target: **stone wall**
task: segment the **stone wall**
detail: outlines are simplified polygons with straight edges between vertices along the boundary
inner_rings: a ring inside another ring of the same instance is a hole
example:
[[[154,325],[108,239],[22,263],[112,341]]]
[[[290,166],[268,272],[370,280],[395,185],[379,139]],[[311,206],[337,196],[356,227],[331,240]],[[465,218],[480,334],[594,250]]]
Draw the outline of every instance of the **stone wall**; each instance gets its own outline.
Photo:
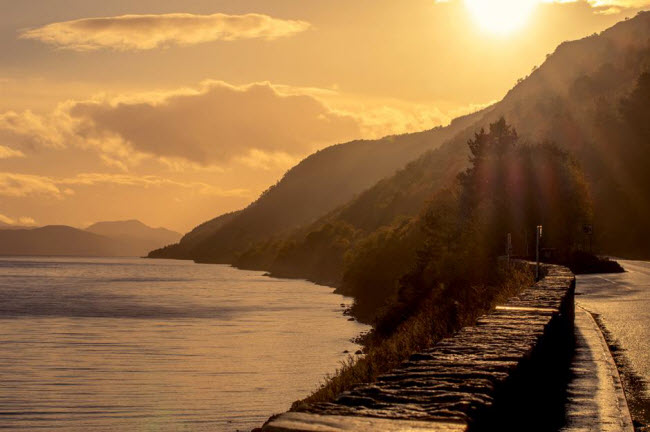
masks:
[[[426,351],[413,355],[397,369],[380,377],[377,382],[360,386],[339,396],[335,402],[311,405],[299,412],[289,412],[272,419],[263,427],[264,431],[405,431],[526,430],[554,430],[562,425],[567,373],[573,346],[574,298],[575,278],[565,267],[545,265],[543,279],[489,314],[479,318],[475,326],[464,328],[452,337],[445,339]]]

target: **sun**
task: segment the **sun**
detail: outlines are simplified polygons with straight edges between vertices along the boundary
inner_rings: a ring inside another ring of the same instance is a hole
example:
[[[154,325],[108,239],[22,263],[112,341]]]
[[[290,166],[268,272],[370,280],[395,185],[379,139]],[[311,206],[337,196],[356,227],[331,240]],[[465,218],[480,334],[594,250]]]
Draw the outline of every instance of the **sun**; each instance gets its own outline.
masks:
[[[540,1],[538,0],[464,0],[465,5],[482,29],[491,33],[499,35],[507,35],[524,26]]]

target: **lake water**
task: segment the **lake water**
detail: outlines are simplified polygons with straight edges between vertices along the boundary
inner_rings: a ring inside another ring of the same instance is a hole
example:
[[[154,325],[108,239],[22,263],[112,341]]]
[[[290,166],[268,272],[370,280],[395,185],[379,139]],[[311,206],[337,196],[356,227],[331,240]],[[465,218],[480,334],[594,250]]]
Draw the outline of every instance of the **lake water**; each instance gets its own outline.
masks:
[[[326,373],[333,373],[347,350],[354,352],[358,347],[349,340],[368,328],[343,316],[341,304],[349,305],[350,300],[332,293],[332,289],[303,281],[272,279],[252,271],[243,271],[220,265],[201,265],[183,261],[122,259],[60,258],[0,258],[0,429],[88,431],[237,431],[260,426],[270,415],[288,409],[291,403],[313,391]]]

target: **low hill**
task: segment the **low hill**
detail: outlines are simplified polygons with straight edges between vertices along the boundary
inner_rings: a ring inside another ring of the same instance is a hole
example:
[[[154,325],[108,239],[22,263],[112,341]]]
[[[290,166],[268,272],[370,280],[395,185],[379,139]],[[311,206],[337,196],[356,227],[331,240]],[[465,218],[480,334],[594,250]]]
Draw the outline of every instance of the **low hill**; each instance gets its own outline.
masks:
[[[95,223],[87,228],[86,231],[113,239],[121,244],[124,251],[130,256],[144,256],[151,250],[167,245],[175,243],[181,238],[181,234],[164,228],[153,228],[148,226],[137,220],[128,220],[126,221],[108,221]]]
[[[52,225],[30,229],[18,229],[0,230],[0,255],[12,255],[21,256],[30,255],[53,256],[120,256],[121,248],[118,242],[109,238],[67,226]]]
[[[15,255],[20,256],[29,255],[52,256],[142,256],[152,248],[175,242],[179,239],[180,234],[163,228],[152,228],[132,219],[132,221],[100,222],[92,225],[85,230],[62,225],[53,225],[36,228],[0,228],[0,255]]]

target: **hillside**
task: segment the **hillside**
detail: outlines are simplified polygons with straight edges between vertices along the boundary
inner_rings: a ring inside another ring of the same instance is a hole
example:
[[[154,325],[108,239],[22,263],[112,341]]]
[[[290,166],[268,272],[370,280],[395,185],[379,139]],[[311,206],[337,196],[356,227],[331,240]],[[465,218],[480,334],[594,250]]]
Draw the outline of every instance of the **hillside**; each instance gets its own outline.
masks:
[[[524,78],[498,103],[482,111],[453,122],[450,127],[381,140],[362,148],[367,152],[351,160],[331,157],[329,151],[341,157],[357,144],[351,143],[330,148],[308,158],[288,173],[283,180],[231,221],[191,250],[188,256],[198,261],[233,263],[240,267],[269,270],[275,275],[304,278],[341,287],[346,292],[360,289],[349,287],[346,276],[358,270],[351,267],[352,258],[370,243],[380,244],[398,238],[402,243],[395,250],[403,269],[394,271],[386,284],[394,284],[415,258],[415,250],[403,246],[417,234],[417,216],[438,191],[454,182],[457,174],[468,166],[467,142],[482,129],[504,117],[517,131],[523,144],[551,141],[572,154],[582,167],[593,199],[594,241],[598,251],[623,256],[650,257],[650,229],[643,219],[650,208],[650,181],[646,167],[650,160],[647,143],[650,139],[650,75],[643,75],[650,67],[650,13],[643,12],[598,34],[561,44],[540,67]],[[343,188],[332,173],[345,171],[347,180],[356,178],[352,163],[370,159],[387,140],[397,143],[420,142],[430,149],[391,176],[386,176],[365,190],[360,181],[356,184],[360,193],[354,197],[351,189]],[[312,187],[307,180],[313,175],[325,178],[319,187]],[[522,243],[514,245],[516,254],[525,248]]]
[[[650,77],[644,85],[644,73],[650,66],[650,13],[641,13],[634,18],[620,23],[600,34],[560,45],[539,68],[520,82],[498,103],[482,112],[439,148],[428,152],[389,178],[382,180],[356,198],[310,224],[284,237],[258,243],[240,256],[236,264],[243,267],[269,270],[277,276],[309,278],[316,281],[345,287],[351,258],[372,239],[386,242],[394,236],[407,238],[414,235],[409,222],[440,189],[450,184],[468,164],[467,141],[483,128],[503,117],[514,126],[524,142],[552,141],[572,154],[583,167],[594,202],[595,245],[601,251],[626,256],[650,257],[650,231],[642,219],[650,208],[650,182],[645,167],[650,161],[647,126],[650,122]],[[400,258],[407,267],[414,258],[414,250],[399,250]],[[519,252],[525,247],[518,243]]]
[[[258,241],[285,233],[299,226],[311,223],[326,213],[343,204],[381,179],[391,175],[405,164],[430,149],[437,147],[472,122],[477,113],[454,120],[450,126],[436,128],[428,131],[398,136],[392,136],[377,140],[361,140],[332,146],[312,154],[286,173],[282,179],[266,191],[254,202],[242,211],[217,218],[198,227],[187,235],[193,240],[184,239],[184,245],[174,246],[153,252],[150,256],[161,258],[188,258],[205,261],[231,264],[237,255]]]
[[[196,227],[188,233],[183,236],[178,243],[168,244],[161,248],[153,250],[147,254],[149,258],[185,259],[190,259],[190,254],[193,249],[206,238],[213,234],[226,224],[233,220],[240,212],[236,211],[222,215],[201,224]]]

